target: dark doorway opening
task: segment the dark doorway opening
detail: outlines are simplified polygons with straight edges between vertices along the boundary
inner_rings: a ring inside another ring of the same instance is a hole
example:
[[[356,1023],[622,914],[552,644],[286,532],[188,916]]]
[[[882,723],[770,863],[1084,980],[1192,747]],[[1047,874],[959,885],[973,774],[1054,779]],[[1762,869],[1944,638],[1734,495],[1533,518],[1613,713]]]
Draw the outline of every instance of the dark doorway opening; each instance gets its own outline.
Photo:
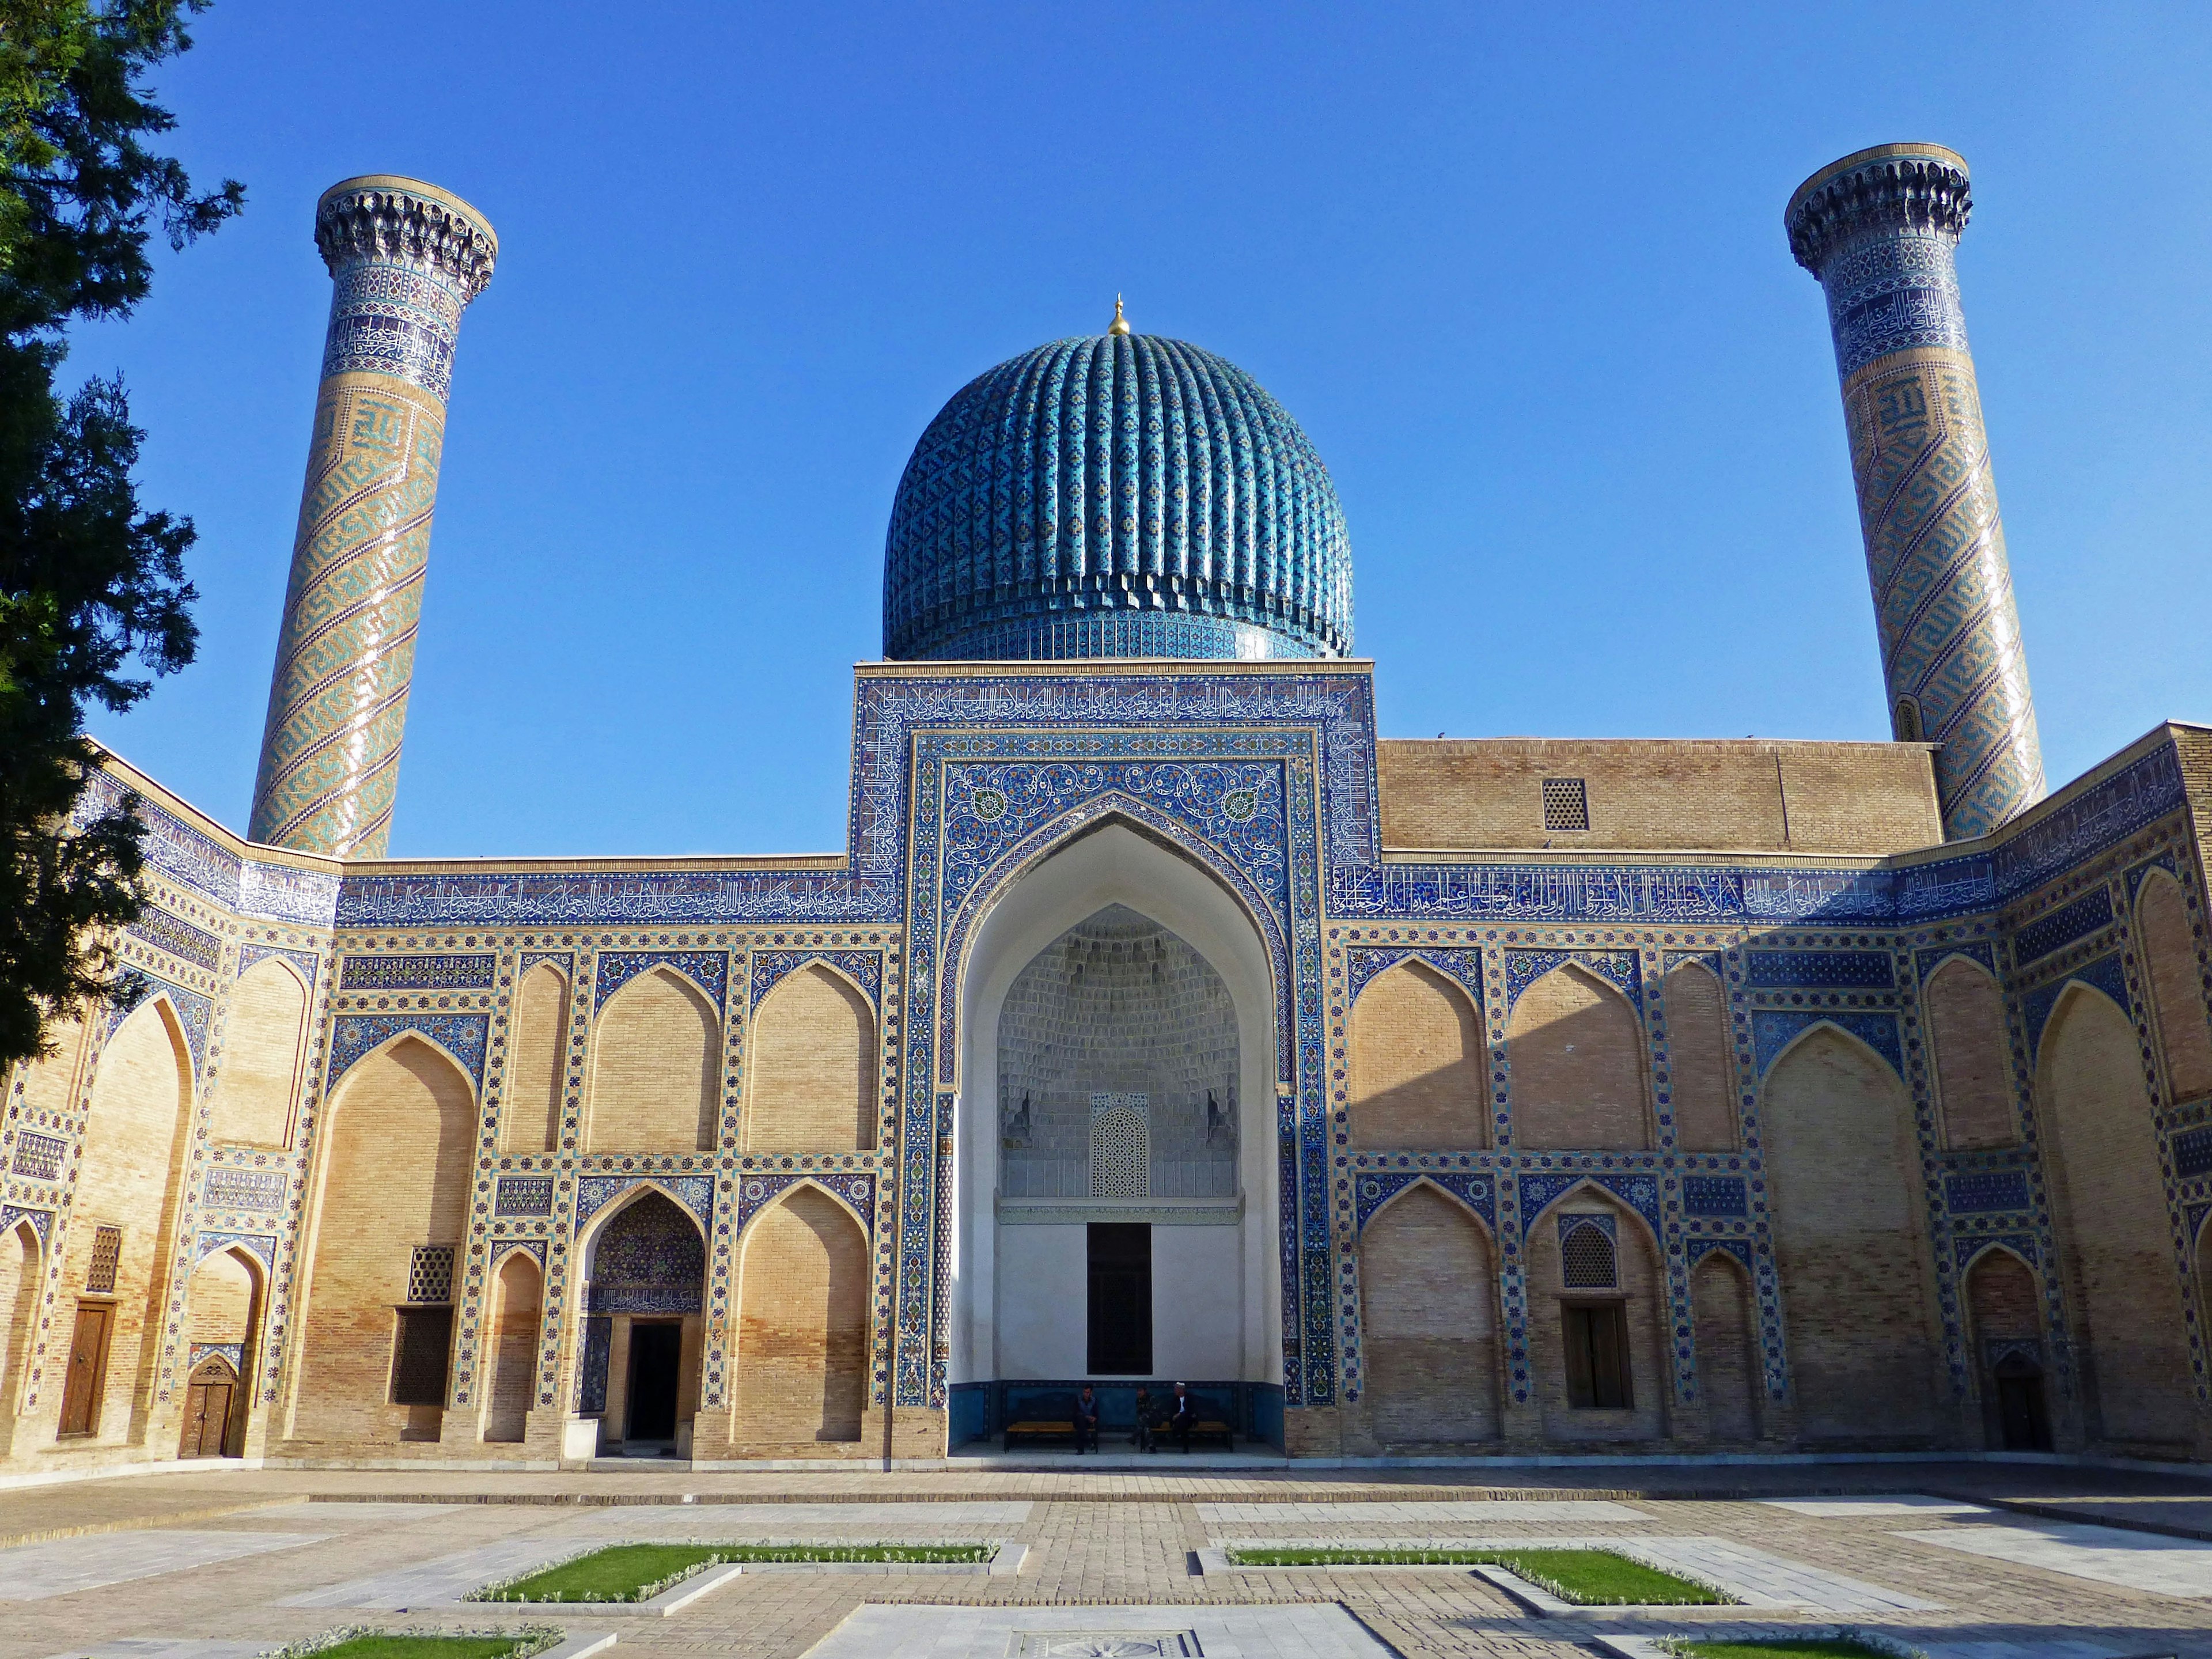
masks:
[[[2033,1358],[2015,1353],[2000,1361],[1995,1368],[1998,1413],[2002,1449],[2009,1450],[2047,1450],[2051,1449],[2040,1368]]]
[[[675,1441],[683,1328],[679,1322],[633,1322],[630,1331],[627,1442]]]
[[[1150,1375],[1152,1370],[1152,1291],[1151,1226],[1146,1224],[1091,1223],[1087,1225],[1087,1370],[1093,1375]]]
[[[1625,1303],[1565,1304],[1563,1316],[1569,1403],[1573,1408],[1627,1409],[1634,1406]]]

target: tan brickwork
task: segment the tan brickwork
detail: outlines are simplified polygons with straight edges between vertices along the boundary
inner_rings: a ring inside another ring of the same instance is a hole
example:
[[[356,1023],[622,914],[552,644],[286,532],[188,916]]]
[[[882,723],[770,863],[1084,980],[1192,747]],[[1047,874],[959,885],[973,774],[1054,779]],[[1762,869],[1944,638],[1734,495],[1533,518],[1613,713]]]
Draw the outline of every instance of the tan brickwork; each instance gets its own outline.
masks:
[[[23,1394],[32,1334],[34,1328],[43,1262],[35,1228],[26,1219],[0,1236],[0,1458],[10,1455],[15,1422]]]
[[[527,1414],[534,1396],[537,1345],[541,1319],[542,1274],[532,1255],[519,1249],[509,1252],[496,1275],[492,1337],[489,1348],[489,1376],[483,1438],[492,1443],[520,1443],[525,1437]]]
[[[818,963],[790,973],[771,993],[756,1015],[744,1145],[749,1152],[867,1150],[872,1146],[875,1114],[872,1084],[876,1066],[874,1019],[866,1000],[848,980]]]
[[[1616,988],[1571,962],[1556,969],[1527,987],[1516,1004],[1510,1025],[1508,1049],[1511,1121],[1516,1145],[1528,1149],[1642,1150],[1649,1145],[1644,1094],[1645,1062],[1641,1026],[1632,1007]]]
[[[1533,1383],[1546,1441],[1563,1442],[1655,1442],[1668,1434],[1671,1374],[1664,1330],[1665,1291],[1656,1257],[1639,1218],[1590,1188],[1573,1193],[1533,1220],[1525,1248]],[[1626,1409],[1572,1407],[1569,1401],[1565,1326],[1567,1305],[1594,1301],[1624,1301],[1628,1330],[1632,1406]],[[1613,1291],[1569,1289],[1565,1283],[1559,1218],[1577,1214],[1610,1214],[1614,1223],[1618,1285]]]
[[[222,1065],[215,1084],[210,1107],[210,1132],[216,1139],[273,1146],[289,1145],[297,1092],[307,1003],[307,988],[286,962],[271,957],[254,965],[237,983],[225,1025]]]
[[[2205,1002],[2185,899],[2179,884],[2161,870],[2145,878],[2137,896],[2137,923],[2142,958],[2148,968],[2171,1099],[2177,1102],[2194,1099],[2212,1091],[2212,1030],[2208,1030]]]
[[[98,1226],[119,1226],[123,1240],[112,1300],[114,1310],[95,1444],[145,1444],[167,1289],[168,1241],[173,1227],[188,1121],[184,1108],[191,1091],[191,1057],[166,1000],[142,1005],[123,1024],[98,1057],[80,1175],[64,1241],[63,1307],[70,1307],[85,1289]],[[56,1375],[48,1391],[58,1407],[61,1378]]]
[[[1663,980],[1663,1002],[1667,1018],[1672,1106],[1678,1146],[1688,1152],[1727,1152],[1736,1150],[1738,1115],[1735,1105],[1725,996],[1717,977],[1703,965],[1693,962],[1677,965]]]
[[[814,1446],[817,1443],[859,1442],[867,1357],[868,1252],[865,1236],[848,1210],[817,1188],[801,1186],[753,1220],[745,1233],[740,1270],[737,1375],[737,1437],[742,1455],[773,1455],[772,1449]]]
[[[85,1056],[86,1027],[75,1018],[54,1023],[46,1034],[52,1051],[30,1063],[23,1076],[22,1110],[32,1119],[73,1109],[79,1071]]]
[[[1735,1444],[1754,1441],[1759,1433],[1759,1410],[1763,1392],[1750,1280],[1739,1262],[1725,1251],[1710,1251],[1692,1273],[1692,1297],[1697,1377],[1707,1439],[1718,1443]]]
[[[1996,1340],[2038,1340],[2042,1336],[2041,1299],[2033,1271],[2016,1255],[2000,1247],[1985,1251],[1974,1263],[1966,1278],[1966,1298],[1972,1340],[1978,1343]]]
[[[2041,1039],[2037,1079],[2039,1112],[2052,1134],[2051,1180],[2059,1213],[2062,1255],[2089,1404],[2090,1431],[2111,1445],[2173,1452],[2190,1443],[2195,1413],[2182,1298],[2175,1269],[2152,1116],[2136,1033],[2126,1016],[2100,993],[2072,985],[2063,996]]]
[[[419,1039],[406,1037],[356,1066],[341,1086],[330,1121],[306,1311],[306,1330],[291,1435],[302,1442],[343,1443],[360,1450],[395,1446],[404,1437],[436,1439],[438,1408],[389,1405],[396,1307],[405,1300],[412,1253],[416,1245],[460,1243],[465,1233],[477,1114],[468,1079],[443,1054]]]
[[[1911,1137],[1911,1108],[1903,1085],[1882,1060],[1832,1026],[1814,1028],[1772,1066],[1763,1094],[1764,1137],[1789,1356],[1802,1436],[1808,1443],[1904,1447],[1928,1443],[1938,1431],[1929,1261]]]
[[[567,1040],[568,982],[566,977],[550,963],[539,963],[525,978],[520,992],[518,1026],[506,1097],[501,1109],[500,1148],[504,1152],[537,1152],[557,1149]]]
[[[256,1282],[252,1273],[234,1252],[221,1249],[208,1255],[194,1267],[187,1285],[186,1325],[190,1342],[213,1345],[240,1344],[246,1340],[252,1314]]]
[[[1996,981],[1979,964],[1956,956],[1947,962],[1927,981],[1923,999],[1936,1064],[1938,1102],[1946,1146],[1955,1150],[2009,1146],[2018,1139],[2002,998]]]
[[[1370,1454],[1390,1448],[1494,1440],[1500,1432],[1495,1268],[1492,1249],[1480,1223],[1464,1206],[1419,1182],[1395,1197],[1370,1219],[1360,1237],[1358,1255],[1365,1379],[1359,1412]]]
[[[1476,1009],[1464,992],[1424,963],[1407,960],[1378,975],[1364,988],[1353,1008],[1350,1039],[1350,1133],[1353,1146],[1379,1148],[1436,1149],[1478,1148],[1489,1145],[1487,1085],[1482,1033]]]
[[[599,1017],[586,1148],[592,1152],[659,1152],[711,1149],[714,1144],[718,1118],[720,1024],[703,996],[678,974],[657,969],[629,982],[611,1000]]]
[[[1395,848],[1605,848],[1788,851],[1877,855],[1926,848],[1942,842],[1929,747],[1918,744],[1501,738],[1382,741],[1376,745],[1384,846]],[[1583,831],[1547,830],[1541,793],[1544,780],[1556,776],[1584,780],[1589,828]]]

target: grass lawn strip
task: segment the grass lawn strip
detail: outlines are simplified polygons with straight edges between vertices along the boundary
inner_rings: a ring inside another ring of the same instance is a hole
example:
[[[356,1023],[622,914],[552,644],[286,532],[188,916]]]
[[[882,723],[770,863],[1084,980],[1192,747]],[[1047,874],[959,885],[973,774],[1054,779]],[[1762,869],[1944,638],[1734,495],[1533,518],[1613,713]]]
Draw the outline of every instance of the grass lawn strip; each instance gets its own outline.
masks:
[[[981,1564],[990,1559],[994,1545],[694,1544],[648,1543],[606,1546],[524,1575],[482,1587],[467,1599],[488,1601],[520,1601],[537,1603],[643,1602],[711,1566],[727,1564],[828,1562]],[[481,1659],[472,1654],[454,1659]]]
[[[396,1629],[349,1625],[272,1650],[261,1659],[527,1659],[561,1644],[568,1633],[555,1627],[532,1626],[492,1631],[452,1631],[419,1627]]]
[[[1492,1548],[1454,1549],[1292,1548],[1243,1547],[1228,1552],[1231,1564],[1242,1566],[1501,1565],[1563,1601],[1577,1605],[1721,1605],[1733,1601],[1717,1589],[1611,1551],[1596,1549],[1502,1550]]]
[[[1847,1638],[1801,1639],[1792,1638],[1736,1641],[1674,1639],[1664,1643],[1669,1651],[1690,1659],[1887,1659],[1898,1650]]]

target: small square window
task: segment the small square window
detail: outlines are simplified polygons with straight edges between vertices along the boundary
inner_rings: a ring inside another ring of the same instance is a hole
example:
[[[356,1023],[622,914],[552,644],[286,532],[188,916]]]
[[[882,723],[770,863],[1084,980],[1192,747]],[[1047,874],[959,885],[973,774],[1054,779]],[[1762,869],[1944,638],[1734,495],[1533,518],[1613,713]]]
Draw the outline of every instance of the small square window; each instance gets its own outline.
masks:
[[[1586,830],[1589,828],[1585,781],[1580,778],[1547,778],[1541,782],[1545,830]]]
[[[115,1293],[122,1243],[122,1231],[119,1227],[103,1225],[96,1228],[84,1289],[89,1294],[107,1295]]]
[[[411,1261],[405,1301],[411,1304],[449,1304],[453,1299],[452,1291],[455,1252],[454,1245],[427,1245],[416,1247]]]

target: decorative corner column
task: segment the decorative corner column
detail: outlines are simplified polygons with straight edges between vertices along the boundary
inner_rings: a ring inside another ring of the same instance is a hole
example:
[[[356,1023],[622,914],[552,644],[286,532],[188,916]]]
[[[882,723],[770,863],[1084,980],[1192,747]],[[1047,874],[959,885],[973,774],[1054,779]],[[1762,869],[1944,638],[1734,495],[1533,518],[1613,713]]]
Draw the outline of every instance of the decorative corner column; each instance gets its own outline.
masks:
[[[497,255],[496,237],[482,214],[457,196],[413,179],[378,175],[350,179],[325,191],[317,205],[314,239],[335,283],[319,397],[251,820],[251,839],[295,849],[361,859],[383,857],[387,846],[441,459],[453,356],[461,313],[489,281]]]
[[[1816,173],[1792,195],[1784,216],[1794,257],[1821,283],[1828,302],[1895,738],[1936,743],[1936,780],[1947,840],[1980,836],[2014,817],[2046,793],[2039,741],[1974,369],[1960,306],[1954,252],[1972,210],[1969,176],[1962,157],[1937,145],[1899,143],[1860,151]]]

